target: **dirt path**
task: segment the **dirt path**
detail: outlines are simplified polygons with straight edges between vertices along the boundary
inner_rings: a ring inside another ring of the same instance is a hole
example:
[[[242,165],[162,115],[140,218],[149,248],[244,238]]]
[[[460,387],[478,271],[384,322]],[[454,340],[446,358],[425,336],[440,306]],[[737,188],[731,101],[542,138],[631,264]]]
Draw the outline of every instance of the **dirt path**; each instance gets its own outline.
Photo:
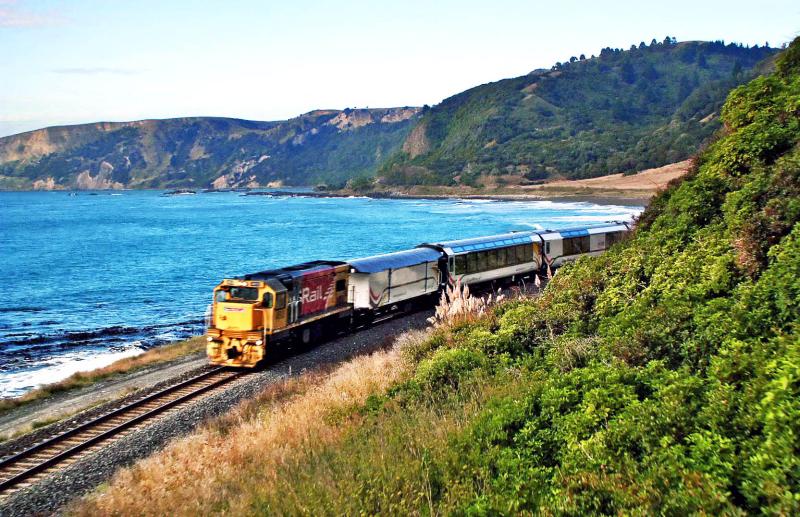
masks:
[[[11,410],[0,416],[0,436],[7,438],[15,434],[24,432],[40,425],[65,418],[80,411],[114,399],[120,398],[138,389],[150,387],[161,382],[206,365],[207,361],[204,354],[193,354],[165,364],[158,364],[118,377],[98,382],[85,388],[56,394]]]

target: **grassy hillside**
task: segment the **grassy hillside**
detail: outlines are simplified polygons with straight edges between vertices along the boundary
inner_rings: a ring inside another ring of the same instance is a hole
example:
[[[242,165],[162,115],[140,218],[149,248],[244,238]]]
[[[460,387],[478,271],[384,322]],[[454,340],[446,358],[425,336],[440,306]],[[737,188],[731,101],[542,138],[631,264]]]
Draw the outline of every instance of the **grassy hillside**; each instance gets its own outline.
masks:
[[[80,514],[116,513],[345,514],[726,514],[796,514],[800,512],[800,222],[800,38],[779,57],[776,72],[734,90],[722,110],[723,130],[699,159],[692,174],[657,198],[644,214],[635,235],[600,257],[584,259],[559,271],[540,297],[497,304],[493,310],[456,315],[427,335],[409,335],[395,349],[351,362],[330,375],[308,376],[275,388],[227,417],[118,476],[110,485],[75,509]]]
[[[51,128],[0,138],[0,188],[75,188],[238,187],[279,181],[294,185],[313,185],[319,183],[344,183],[347,179],[368,173],[385,157],[399,148],[418,112],[417,108],[389,108],[391,109],[319,110],[284,122],[263,122],[218,118],[189,118],[118,123],[103,123]]]
[[[748,48],[719,42],[677,42],[669,38],[663,42],[637,45],[628,50],[605,48],[598,57],[572,58],[566,63],[558,63],[550,70],[537,70],[525,76],[483,85],[460,93],[425,111],[401,150],[381,167],[380,174],[388,184],[474,184],[481,174],[516,174],[535,180],[551,177],[584,178],[619,172],[632,172],[684,160],[699,149],[700,144],[719,127],[719,109],[730,89],[755,76],[757,64],[776,51],[765,47]]]

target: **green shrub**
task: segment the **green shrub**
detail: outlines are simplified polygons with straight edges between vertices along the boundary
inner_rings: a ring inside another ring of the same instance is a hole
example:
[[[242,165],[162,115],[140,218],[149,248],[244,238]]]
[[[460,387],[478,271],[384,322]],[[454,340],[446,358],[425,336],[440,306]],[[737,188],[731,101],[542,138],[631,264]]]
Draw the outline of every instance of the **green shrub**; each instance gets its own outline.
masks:
[[[430,356],[436,350],[446,346],[448,337],[445,329],[438,329],[432,332],[421,332],[409,331],[402,335],[399,344],[405,357],[412,362],[416,363]]]
[[[487,366],[488,362],[486,356],[474,350],[457,348],[455,349],[441,349],[435,352],[431,358],[423,361],[419,365],[416,372],[415,379],[424,389],[436,391],[457,389],[462,382],[476,370]]]

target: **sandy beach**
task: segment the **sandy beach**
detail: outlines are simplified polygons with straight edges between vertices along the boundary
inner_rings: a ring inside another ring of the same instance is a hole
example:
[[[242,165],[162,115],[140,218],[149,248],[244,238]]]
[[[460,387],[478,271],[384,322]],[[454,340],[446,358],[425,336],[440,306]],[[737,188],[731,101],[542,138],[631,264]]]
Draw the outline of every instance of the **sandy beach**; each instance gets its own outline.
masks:
[[[691,168],[692,160],[690,159],[660,167],[648,169],[635,174],[625,175],[620,173],[594,178],[579,180],[556,180],[531,185],[504,183],[490,183],[479,188],[468,187],[432,186],[395,187],[369,192],[357,192],[348,189],[328,192],[301,193],[271,192],[255,192],[250,195],[298,195],[318,197],[340,197],[361,196],[377,198],[416,199],[447,199],[451,198],[520,201],[541,200],[573,202],[589,202],[603,204],[647,205],[652,197],[666,188],[670,182],[686,174]]]

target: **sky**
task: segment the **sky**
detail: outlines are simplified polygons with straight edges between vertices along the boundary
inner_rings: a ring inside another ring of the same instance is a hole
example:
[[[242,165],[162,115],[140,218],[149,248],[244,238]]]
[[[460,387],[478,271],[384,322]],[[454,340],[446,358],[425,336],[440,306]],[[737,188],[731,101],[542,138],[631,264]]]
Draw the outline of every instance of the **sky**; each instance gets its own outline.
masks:
[[[0,0],[0,136],[53,125],[190,116],[223,116],[259,120],[282,120],[319,108],[414,106],[431,105],[475,85],[521,75],[585,53],[587,57],[606,47],[629,48],[631,44],[672,36],[680,40],[711,40],[778,46],[800,35],[800,1],[728,1],[610,2],[485,0],[327,1],[299,0],[262,1],[144,0]]]

